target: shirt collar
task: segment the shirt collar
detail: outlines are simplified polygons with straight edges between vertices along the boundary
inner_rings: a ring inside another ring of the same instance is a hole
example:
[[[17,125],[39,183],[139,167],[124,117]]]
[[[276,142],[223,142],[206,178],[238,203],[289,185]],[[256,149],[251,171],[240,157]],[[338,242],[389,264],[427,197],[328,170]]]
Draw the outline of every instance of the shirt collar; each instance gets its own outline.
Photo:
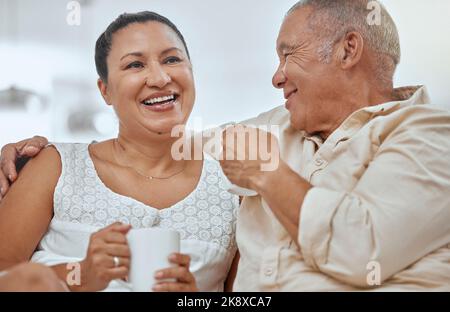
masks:
[[[347,124],[354,119],[358,119],[361,126],[364,122],[362,119],[367,121],[381,115],[385,115],[404,107],[416,105],[425,105],[430,103],[429,95],[426,86],[405,86],[407,87],[394,88],[393,95],[394,101],[389,102],[373,106],[366,107],[359,110],[352,114],[341,126]],[[319,146],[323,143],[323,139],[317,135],[310,135],[303,131],[304,138],[315,143],[315,144]]]
[[[427,90],[425,86],[408,86],[394,89],[393,94],[394,101],[389,102],[374,106],[366,107],[360,110],[355,113],[356,114],[360,112],[366,112],[375,115],[374,117],[378,115],[382,115],[387,112],[399,109],[407,106],[420,105],[425,105],[430,103],[430,99]]]

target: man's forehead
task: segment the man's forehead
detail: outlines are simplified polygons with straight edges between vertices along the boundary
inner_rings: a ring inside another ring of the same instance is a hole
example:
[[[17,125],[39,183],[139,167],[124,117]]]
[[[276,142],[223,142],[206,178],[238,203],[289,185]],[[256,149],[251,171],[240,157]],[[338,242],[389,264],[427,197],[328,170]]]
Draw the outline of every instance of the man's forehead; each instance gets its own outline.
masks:
[[[277,40],[277,49],[281,50],[285,50],[291,48],[300,43],[297,41],[301,41],[301,38],[305,38],[307,31],[309,28],[308,23],[308,19],[310,12],[307,8],[302,8],[294,11],[287,15],[284,20],[281,26]]]
[[[293,31],[285,32],[281,32],[281,30],[277,39],[277,50],[280,51],[287,51],[292,50],[299,46],[303,46],[305,43],[309,42],[308,38],[310,38],[310,34],[300,29],[294,29]]]

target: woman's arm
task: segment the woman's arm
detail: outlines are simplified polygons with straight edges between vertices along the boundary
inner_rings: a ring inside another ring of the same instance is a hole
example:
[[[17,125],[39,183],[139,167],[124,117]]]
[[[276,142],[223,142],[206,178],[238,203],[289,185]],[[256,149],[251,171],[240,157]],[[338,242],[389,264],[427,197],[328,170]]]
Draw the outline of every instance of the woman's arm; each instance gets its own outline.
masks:
[[[233,285],[236,277],[240,255],[239,251],[237,251],[234,259],[232,264],[227,278],[225,282],[225,292],[232,292],[233,290]]]
[[[24,263],[14,267],[3,276],[0,276],[0,292],[59,292],[68,291],[67,287],[60,280],[51,269],[45,266],[33,263]]]
[[[55,188],[61,172],[61,161],[58,153],[54,148],[50,147],[44,150],[24,167],[18,180],[13,184],[5,197],[0,204],[0,271],[17,264],[29,260],[36,248],[38,244],[46,232],[53,215],[53,196]]]
[[[48,144],[48,140],[43,137],[35,136],[35,137],[15,143],[8,144],[1,148],[0,159],[0,202],[9,190],[11,184],[17,180],[18,173],[22,167],[21,163],[25,163],[30,158],[34,157]]]

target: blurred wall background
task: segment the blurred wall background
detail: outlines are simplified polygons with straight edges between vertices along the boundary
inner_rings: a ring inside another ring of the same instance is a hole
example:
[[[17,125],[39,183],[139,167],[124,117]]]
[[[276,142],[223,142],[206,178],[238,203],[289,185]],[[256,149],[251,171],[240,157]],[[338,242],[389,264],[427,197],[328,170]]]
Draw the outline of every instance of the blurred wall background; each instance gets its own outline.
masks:
[[[80,25],[69,25],[67,18],[73,9],[66,0],[0,0],[0,91],[0,141],[0,145],[36,134],[44,135],[55,141],[70,141],[87,142],[94,139],[101,140],[115,135],[117,126],[112,110],[104,104],[96,88],[96,75],[94,61],[94,47],[96,39],[112,20],[122,13],[149,10],[155,11],[168,17],[178,26],[186,38],[192,56],[197,87],[197,100],[191,121],[203,116],[203,126],[220,124],[232,120],[238,121],[250,117],[284,103],[282,93],[271,86],[272,75],[277,66],[278,59],[275,50],[275,42],[283,15],[297,0],[250,0],[230,1],[208,0],[79,0],[81,12]],[[427,84],[434,104],[450,109],[450,41],[448,34],[450,27],[450,0],[385,0],[384,3],[396,21],[400,33],[403,56],[396,75],[396,85]]]

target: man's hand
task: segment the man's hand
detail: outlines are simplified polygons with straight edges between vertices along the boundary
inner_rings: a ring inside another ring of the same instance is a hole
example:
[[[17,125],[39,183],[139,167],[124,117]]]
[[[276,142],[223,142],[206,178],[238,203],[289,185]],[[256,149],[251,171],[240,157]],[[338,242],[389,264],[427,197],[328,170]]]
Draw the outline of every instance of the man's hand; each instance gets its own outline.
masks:
[[[62,281],[57,276],[53,270],[40,264],[30,263],[25,263],[16,266],[9,270],[5,275],[0,277],[0,292],[57,292],[68,291],[68,289]]]
[[[220,162],[223,170],[228,179],[234,184],[241,187],[258,191],[270,176],[279,169],[280,161],[280,153],[277,138],[272,134],[259,129],[247,127],[242,125],[236,125],[227,128],[222,134],[223,144],[223,160]]]
[[[7,192],[8,192],[10,184],[14,182],[17,178],[17,162],[23,159],[35,157],[48,143],[48,141],[45,137],[35,136],[35,137],[21,141],[17,143],[13,143],[5,145],[1,150],[0,161],[0,202]]]
[[[224,156],[221,165],[225,174],[232,183],[241,187],[253,189],[262,197],[294,241],[298,244],[298,238],[300,219],[300,210],[306,194],[313,187],[289,167],[287,163],[281,160],[278,142],[274,136],[263,131],[238,125],[227,129],[223,135],[223,150]],[[257,134],[255,139],[255,130]]]

